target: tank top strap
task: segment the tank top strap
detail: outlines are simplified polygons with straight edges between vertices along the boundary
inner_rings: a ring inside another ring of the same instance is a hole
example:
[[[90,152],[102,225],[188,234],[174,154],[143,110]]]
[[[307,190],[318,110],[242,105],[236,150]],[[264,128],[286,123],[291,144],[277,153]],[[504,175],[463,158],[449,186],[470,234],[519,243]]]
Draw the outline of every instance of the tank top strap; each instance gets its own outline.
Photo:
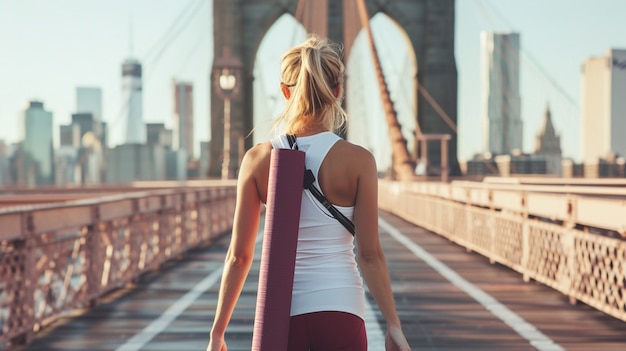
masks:
[[[273,147],[273,148],[278,149],[286,149],[290,148],[289,142],[286,135],[279,135],[274,138],[270,140]]]
[[[312,171],[316,178],[317,187],[319,187],[317,180],[320,166],[329,151],[335,143],[342,138],[331,132],[325,132],[309,137],[298,138],[300,149],[306,153],[305,161],[306,167]]]

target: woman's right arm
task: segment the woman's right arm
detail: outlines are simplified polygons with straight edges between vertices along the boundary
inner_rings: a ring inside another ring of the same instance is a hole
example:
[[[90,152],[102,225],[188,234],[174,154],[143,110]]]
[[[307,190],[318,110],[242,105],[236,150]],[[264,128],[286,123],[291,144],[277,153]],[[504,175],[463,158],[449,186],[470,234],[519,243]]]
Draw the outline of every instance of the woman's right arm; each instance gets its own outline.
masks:
[[[257,189],[257,179],[261,156],[258,151],[253,148],[243,158],[237,185],[237,199],[231,240],[225,261],[214,322],[210,335],[210,340],[207,350],[216,351],[226,350],[224,338],[226,328],[230,320],[253,260],[257,232],[259,223],[261,202],[259,189]]]

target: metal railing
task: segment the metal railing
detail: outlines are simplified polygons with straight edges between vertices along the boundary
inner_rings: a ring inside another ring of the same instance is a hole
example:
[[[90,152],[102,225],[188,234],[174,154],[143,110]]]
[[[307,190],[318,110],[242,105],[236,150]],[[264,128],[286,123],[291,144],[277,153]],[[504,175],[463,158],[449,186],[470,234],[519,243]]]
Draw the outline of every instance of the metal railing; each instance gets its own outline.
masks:
[[[155,190],[144,190],[121,194],[59,203],[16,207],[0,210],[0,348],[19,343],[28,343],[41,327],[75,309],[94,305],[101,296],[132,281],[144,273],[157,268],[165,262],[231,229],[235,202],[235,185],[230,184],[223,186],[189,187]]]
[[[491,184],[472,182],[432,183],[405,183],[380,180],[379,185],[379,207],[411,222],[443,236],[454,242],[489,258],[492,263],[497,262],[521,273],[525,281],[533,279],[557,290],[569,297],[571,302],[581,301],[620,320],[626,321],[626,200],[626,188],[612,188],[608,197],[604,188],[596,188],[598,195],[594,196],[592,188],[567,188],[563,186],[530,186],[515,184]]]

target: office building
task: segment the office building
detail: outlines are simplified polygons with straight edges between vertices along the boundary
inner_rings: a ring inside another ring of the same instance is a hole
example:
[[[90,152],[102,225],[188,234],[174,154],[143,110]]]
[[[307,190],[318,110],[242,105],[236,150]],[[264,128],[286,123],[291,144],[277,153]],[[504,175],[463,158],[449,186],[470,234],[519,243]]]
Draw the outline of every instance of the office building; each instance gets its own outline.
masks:
[[[161,145],[167,150],[172,149],[172,131],[166,128],[164,123],[146,123],[146,132],[147,136],[146,139],[148,145]]]
[[[126,126],[124,143],[135,144],[144,144],[146,139],[145,126],[143,120],[143,105],[142,82],[142,66],[137,60],[131,59],[127,59],[122,66],[122,100],[126,113],[125,128]]]
[[[78,126],[79,130],[79,145],[82,145],[82,140],[84,136],[87,132],[91,132],[96,136],[96,125],[100,125],[100,123],[96,123],[92,114],[90,113],[74,113],[71,118],[72,120],[72,125]]]
[[[79,149],[70,145],[62,145],[55,150],[55,184],[58,186],[62,186],[80,184],[81,176],[81,168],[78,163]]]
[[[80,147],[80,125],[71,123],[73,124],[59,126],[60,140],[60,147],[66,147],[64,146],[76,148]]]
[[[532,155],[520,153],[514,153],[516,154],[499,155],[495,157],[495,162],[499,171],[499,175],[504,177],[524,175],[547,175],[548,169],[546,156],[540,155]]]
[[[613,154],[626,156],[626,139],[624,135],[626,128],[626,49],[609,49],[604,56],[591,58],[585,61],[582,66],[582,108],[581,142],[582,160],[586,163],[598,163],[599,158],[611,158]]]
[[[101,124],[101,137],[100,135],[101,144],[103,148],[103,150],[106,150],[108,147],[108,127],[107,122],[102,121]]]
[[[4,185],[8,185],[12,183],[11,180],[9,156],[9,147],[5,144],[4,140],[0,140],[0,187]]]
[[[200,152],[198,170],[198,179],[204,179],[210,175],[208,174],[210,162],[210,142],[206,141],[202,141],[200,144]]]
[[[108,184],[118,184],[129,183],[135,181],[141,181],[164,180],[166,173],[166,152],[162,145],[132,144],[121,144],[112,149],[109,149],[106,155],[105,179]]]
[[[522,126],[519,89],[519,49],[520,37],[518,33],[505,33],[481,32],[482,68],[482,83],[483,129],[485,140],[485,151],[495,155],[512,154],[514,150],[522,150]]]
[[[45,110],[42,102],[36,101],[31,101],[28,107],[24,112],[24,126],[25,136],[22,145],[22,156],[21,163],[22,169],[20,183],[32,188],[37,185],[49,185],[54,184],[54,175],[55,177],[53,157],[54,153],[53,148],[53,114]]]
[[[166,179],[170,180],[174,180],[181,181],[187,180],[188,166],[188,161],[189,157],[184,149],[177,150],[170,150],[166,151]]]
[[[177,150],[181,149],[185,150],[189,159],[194,159],[194,140],[193,101],[193,88],[192,84],[183,82],[174,82],[174,133],[173,148]]]
[[[93,117],[93,130],[96,136],[100,138],[102,133],[101,128],[101,124],[103,120],[102,111],[102,92],[101,88],[95,87],[76,87],[76,113],[90,113]]]

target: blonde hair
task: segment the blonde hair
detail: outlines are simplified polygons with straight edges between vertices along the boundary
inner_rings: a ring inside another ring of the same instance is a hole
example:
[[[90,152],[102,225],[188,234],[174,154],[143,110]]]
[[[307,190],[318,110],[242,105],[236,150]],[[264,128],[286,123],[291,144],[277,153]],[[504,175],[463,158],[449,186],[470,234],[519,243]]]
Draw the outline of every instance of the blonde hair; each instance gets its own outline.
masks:
[[[286,134],[293,134],[304,126],[321,126],[332,131],[337,131],[344,127],[347,120],[347,115],[341,104],[343,92],[344,66],[341,55],[342,47],[328,40],[312,35],[303,43],[289,50],[282,56],[281,73],[282,84],[290,88],[292,93],[286,103],[284,109],[275,121],[274,129],[281,127]]]

